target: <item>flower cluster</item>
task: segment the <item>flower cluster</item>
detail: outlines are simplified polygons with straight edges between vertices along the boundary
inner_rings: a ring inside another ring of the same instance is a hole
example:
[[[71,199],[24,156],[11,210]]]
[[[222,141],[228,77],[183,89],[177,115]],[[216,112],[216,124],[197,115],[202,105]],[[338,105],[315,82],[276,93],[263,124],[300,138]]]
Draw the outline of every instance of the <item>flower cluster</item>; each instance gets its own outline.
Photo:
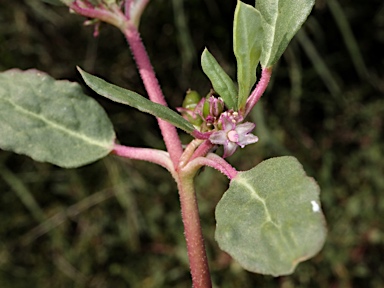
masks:
[[[198,93],[189,89],[183,103],[183,107],[176,108],[184,116],[184,118],[194,125],[201,132],[206,132],[210,133],[209,140],[212,144],[223,145],[224,149],[223,157],[225,158],[231,156],[239,146],[242,148],[249,144],[252,144],[258,141],[258,137],[250,133],[255,128],[255,124],[250,122],[242,123],[243,119],[243,116],[237,112],[232,110],[226,110],[224,102],[221,98],[216,96],[212,90],[205,98],[200,97]]]

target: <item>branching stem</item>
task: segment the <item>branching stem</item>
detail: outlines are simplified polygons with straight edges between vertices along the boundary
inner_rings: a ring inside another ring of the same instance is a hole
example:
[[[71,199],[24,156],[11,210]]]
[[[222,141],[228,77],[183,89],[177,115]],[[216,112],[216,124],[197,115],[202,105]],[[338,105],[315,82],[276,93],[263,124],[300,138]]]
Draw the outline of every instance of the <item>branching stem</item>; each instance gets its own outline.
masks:
[[[208,288],[212,286],[201,227],[197,200],[193,182],[194,176],[202,166],[209,166],[216,169],[232,180],[238,172],[227,162],[223,158],[208,152],[215,146],[208,140],[210,133],[203,133],[196,130],[193,134],[197,139],[191,142],[183,152],[180,139],[174,126],[157,117],[158,123],[168,152],[154,149],[131,147],[115,144],[113,148],[113,153],[126,158],[148,161],[159,165],[165,168],[172,174],[178,185],[181,209],[193,285],[196,288]],[[129,45],[150,100],[161,105],[167,106],[165,99],[137,28],[139,19],[142,12],[149,0],[127,0],[124,4],[124,14],[121,10],[117,11],[117,6],[108,7],[102,6],[95,7],[86,1],[75,0],[70,6],[75,12],[86,17],[98,19],[118,27],[124,34]],[[262,94],[265,89],[259,88]],[[259,82],[264,81],[262,77]]]
[[[146,51],[137,28],[128,21],[124,29],[122,30],[128,42],[140,73],[141,77],[150,99],[151,100],[162,105],[167,106],[165,99]],[[167,150],[169,153],[174,166],[176,168],[183,151],[175,126],[157,117],[158,122]]]

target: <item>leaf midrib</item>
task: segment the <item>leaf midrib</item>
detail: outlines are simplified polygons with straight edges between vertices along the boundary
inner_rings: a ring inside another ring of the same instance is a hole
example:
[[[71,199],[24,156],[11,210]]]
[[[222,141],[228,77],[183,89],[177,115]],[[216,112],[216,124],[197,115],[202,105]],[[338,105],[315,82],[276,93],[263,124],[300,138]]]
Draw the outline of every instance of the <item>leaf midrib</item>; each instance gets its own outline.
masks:
[[[246,179],[240,178],[238,181],[239,184],[242,185],[251,192],[251,196],[257,200],[262,204],[265,211],[266,217],[267,218],[265,222],[270,222],[275,226],[278,228],[280,228],[280,226],[272,220],[271,214],[270,214],[268,209],[266,203],[265,199],[259,196],[255,189],[250,185],[247,183]]]
[[[264,22],[268,24],[267,25],[272,27],[272,33],[268,33],[268,34],[272,34],[273,37],[272,38],[271,44],[269,48],[268,58],[266,58],[266,63],[267,65],[270,60],[272,52],[272,48],[274,44],[276,32],[276,25],[279,13],[275,13],[276,15],[273,20],[271,25],[269,25],[267,21]],[[277,10],[279,10],[279,1],[277,1]],[[263,34],[266,35],[266,33]],[[265,17],[264,18],[265,20]],[[272,25],[273,24],[275,25]]]
[[[62,131],[67,134],[79,139],[83,140],[83,141],[88,143],[88,144],[100,147],[106,149],[110,146],[109,143],[105,142],[96,141],[93,139],[84,135],[85,134],[76,133],[71,130],[67,129],[65,126],[57,124],[57,123],[50,120],[44,117],[40,114],[34,113],[17,104],[10,100],[5,98],[1,98],[1,100],[5,101],[12,105],[15,109],[20,111],[25,114],[36,119],[38,119],[42,121],[47,124],[47,125]]]

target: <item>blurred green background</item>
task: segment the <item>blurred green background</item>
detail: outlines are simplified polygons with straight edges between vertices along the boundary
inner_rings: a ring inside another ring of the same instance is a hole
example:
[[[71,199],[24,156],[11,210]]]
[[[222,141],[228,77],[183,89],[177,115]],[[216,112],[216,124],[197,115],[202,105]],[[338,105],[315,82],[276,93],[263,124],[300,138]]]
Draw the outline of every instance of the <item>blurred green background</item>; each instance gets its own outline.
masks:
[[[207,167],[196,179],[203,228],[206,241],[214,287],[384,287],[384,68],[384,3],[380,0],[318,0],[305,26],[293,40],[275,69],[271,85],[250,117],[256,122],[260,142],[237,152],[228,160],[239,170],[249,169],[264,159],[281,155],[292,155],[298,158],[307,172],[317,180],[321,188],[321,200],[328,224],[329,234],[323,250],[314,258],[299,265],[293,275],[276,278],[246,272],[218,248],[214,240],[214,208],[228,184],[227,178]],[[126,160],[111,156],[83,168],[66,170],[5,151],[0,152],[0,287],[190,287],[191,283],[175,183],[164,169],[148,163]],[[49,5],[39,0],[0,0],[0,70],[37,68],[59,79],[81,80],[75,69],[76,65],[117,84],[146,95],[123,37],[114,27],[102,26],[98,39],[92,36],[92,28],[82,26],[83,18],[69,13],[66,7]],[[236,0],[152,0],[143,16],[140,30],[167,99],[172,107],[180,106],[186,89],[191,88],[205,94],[211,86],[199,67],[199,56],[206,45],[233,78],[237,74],[232,48],[232,21]],[[126,145],[163,148],[156,121],[151,117],[103,99],[85,90],[101,103],[110,115],[120,142]],[[183,135],[185,143],[190,139]]]

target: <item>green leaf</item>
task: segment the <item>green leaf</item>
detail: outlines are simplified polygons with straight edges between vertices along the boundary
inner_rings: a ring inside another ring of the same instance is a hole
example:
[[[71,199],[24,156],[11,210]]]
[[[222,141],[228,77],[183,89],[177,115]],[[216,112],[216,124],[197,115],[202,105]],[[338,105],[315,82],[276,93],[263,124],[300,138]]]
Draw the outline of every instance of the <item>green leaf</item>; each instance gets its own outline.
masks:
[[[260,12],[262,19],[262,24],[264,32],[264,36],[263,47],[260,61],[263,68],[267,68],[273,66],[279,59],[285,50],[290,41],[300,28],[310,13],[315,2],[315,0],[256,0],[256,7]]]
[[[231,181],[230,186],[216,207],[216,215],[217,225],[215,236],[222,250],[226,251],[246,269],[253,272],[276,276],[289,274],[293,272],[297,264],[317,254],[324,244],[326,233],[325,220],[320,208],[319,195],[319,188],[315,181],[306,175],[300,163],[293,157],[286,156],[266,160],[249,171],[241,172]]]
[[[83,69],[78,68],[86,84],[93,90],[100,95],[105,97],[113,101],[133,107],[141,111],[160,118],[189,133],[191,133],[195,130],[192,124],[185,120],[181,115],[167,107],[153,102],[142,96],[134,92],[112,84],[105,81],[82,70]]]
[[[43,2],[53,5],[57,6],[61,6],[66,4],[68,5],[72,2],[74,1],[70,0],[40,0]]]
[[[238,1],[235,12],[233,31],[233,47],[237,62],[237,77],[239,89],[238,102],[238,107],[240,108],[244,106],[252,88],[256,81],[256,69],[258,65],[261,53],[263,36],[263,31],[261,23],[261,16],[258,10],[251,6]]]
[[[201,58],[201,62],[202,68],[204,72],[210,80],[212,84],[213,88],[219,95],[221,97],[228,108],[231,109],[237,110],[237,93],[238,93],[236,85],[234,84],[232,80],[226,73],[213,56],[208,50],[209,49],[205,48],[202,54]]]
[[[107,155],[113,148],[115,136],[111,122],[105,112],[95,100],[83,94],[80,84],[64,81],[57,81],[45,73],[35,70],[24,71],[13,69],[0,74],[0,148],[29,156],[38,161],[48,162],[66,168],[77,167],[87,164]]]

